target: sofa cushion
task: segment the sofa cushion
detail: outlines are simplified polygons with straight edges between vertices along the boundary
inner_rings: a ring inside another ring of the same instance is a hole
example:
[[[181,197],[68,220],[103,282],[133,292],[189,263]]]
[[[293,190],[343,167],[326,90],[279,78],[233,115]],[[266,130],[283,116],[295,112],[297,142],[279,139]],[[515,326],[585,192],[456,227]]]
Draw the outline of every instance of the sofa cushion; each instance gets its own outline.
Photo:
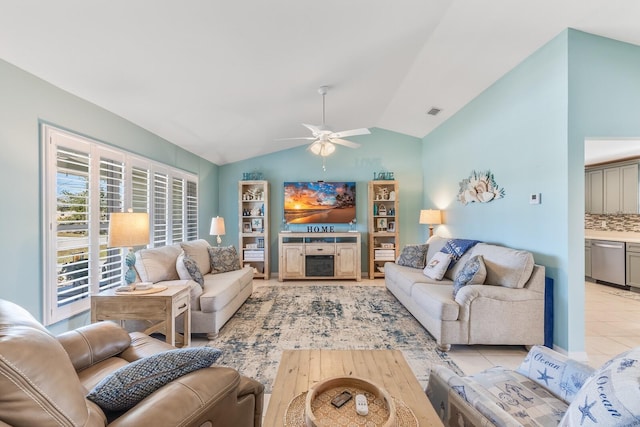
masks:
[[[533,270],[534,262],[533,256],[530,252],[516,249],[483,243],[478,243],[472,250],[472,256],[482,255],[487,271],[487,277],[485,281],[486,285],[497,285],[512,288],[523,288],[530,277]]]
[[[423,269],[426,265],[426,258],[428,246],[427,244],[422,244],[420,245],[408,245],[403,248],[399,257],[397,258],[396,263],[400,265],[410,267]]]
[[[241,269],[217,274],[209,274],[204,276],[205,283],[204,288],[204,292],[200,298],[200,309],[204,312],[212,312],[219,311],[232,301],[241,291],[246,286],[251,286],[253,278],[253,272],[251,267],[245,267]]]
[[[172,245],[168,246],[140,250],[136,252],[136,257],[135,268],[140,278],[143,282],[150,282],[155,283],[167,280],[178,280],[179,276],[176,269],[176,261],[181,252],[180,245]]]
[[[392,262],[387,262],[385,265],[385,277],[392,282],[404,292],[408,295],[411,295],[412,288],[415,283],[425,282],[430,283],[434,279],[429,279],[423,274],[422,270],[409,267],[401,266]]]
[[[517,370],[520,374],[524,375],[543,386],[551,392],[568,403],[572,402],[576,394],[590,375],[595,371],[589,366],[569,358],[544,346],[533,346]]]
[[[615,357],[607,362],[599,369],[593,373],[578,392],[573,400],[559,426],[583,426],[590,425],[611,426],[636,426],[640,424],[640,347],[636,347]]]
[[[481,255],[477,255],[470,258],[465,264],[458,274],[456,275],[453,286],[453,296],[455,297],[460,289],[465,285],[483,284],[486,277],[486,268],[483,261],[483,257]]]
[[[194,240],[195,241],[184,242],[180,243],[180,246],[186,255],[192,258],[197,264],[201,274],[208,274],[211,270],[211,265],[208,250],[210,246],[208,242],[204,239]]]
[[[180,278],[184,280],[189,279],[194,281],[202,287],[204,286],[204,281],[203,276],[195,260],[183,252],[177,259],[176,264],[176,268]]]
[[[439,252],[432,257],[424,268],[423,273],[428,277],[437,280],[441,280],[449,266],[450,262],[452,261],[452,257],[449,253]]]
[[[439,283],[417,283],[413,286],[411,296],[414,301],[431,317],[440,319],[446,321],[452,321],[457,320],[459,316],[460,306],[452,297],[452,287],[450,281]]]
[[[179,377],[195,370],[211,366],[221,355],[221,350],[207,347],[194,347],[182,349],[171,350],[141,359],[124,366],[107,376],[88,393],[87,398],[97,404],[102,408],[113,411],[120,411],[129,409],[158,389]]]
[[[240,261],[235,247],[231,245],[226,247],[209,247],[208,251],[212,274],[217,274],[240,269]]]

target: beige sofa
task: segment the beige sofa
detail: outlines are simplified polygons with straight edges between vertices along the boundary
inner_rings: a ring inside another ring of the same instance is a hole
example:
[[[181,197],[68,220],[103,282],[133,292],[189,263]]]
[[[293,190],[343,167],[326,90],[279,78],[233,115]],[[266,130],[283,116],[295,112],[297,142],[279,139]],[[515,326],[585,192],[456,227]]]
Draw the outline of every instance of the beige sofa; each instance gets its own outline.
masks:
[[[85,396],[102,380],[116,371],[128,367],[132,362],[176,348],[138,332],[130,334],[112,322],[100,322],[54,337],[25,310],[11,302],[0,299],[0,426],[83,426],[87,427],[102,426],[229,426],[260,426],[262,422],[263,396],[263,384],[241,375],[235,369],[219,366],[205,367],[179,377],[155,390],[136,395],[134,406],[128,409],[115,412],[103,409]]]
[[[209,339],[215,338],[222,327],[234,314],[250,296],[253,290],[253,270],[249,267],[217,273],[213,269],[216,261],[211,259],[209,251],[210,244],[203,239],[168,246],[136,251],[136,258],[135,269],[141,281],[156,283],[168,286],[187,285],[191,287],[191,333],[206,333]],[[194,281],[184,266],[183,259],[185,254],[192,258],[196,263],[204,281],[203,287]],[[177,327],[181,328],[182,322],[177,322]]]
[[[531,346],[544,343],[544,310],[545,270],[543,266],[534,265],[532,253],[484,243],[478,243],[466,252],[446,274],[442,280],[434,280],[424,275],[422,269],[403,266],[393,263],[385,263],[385,284],[388,289],[435,338],[440,350],[449,351],[451,344],[486,344]],[[482,255],[488,273],[484,284],[463,286],[454,299],[453,292],[453,280],[469,259],[475,255]],[[446,243],[449,239],[433,236],[428,240],[427,263]]]

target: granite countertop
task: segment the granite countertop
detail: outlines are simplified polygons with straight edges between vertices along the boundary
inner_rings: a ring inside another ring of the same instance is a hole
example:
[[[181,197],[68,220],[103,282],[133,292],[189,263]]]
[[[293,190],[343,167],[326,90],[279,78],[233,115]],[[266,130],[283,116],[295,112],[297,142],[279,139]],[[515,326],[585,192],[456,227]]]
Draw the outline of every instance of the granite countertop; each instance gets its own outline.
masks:
[[[585,239],[615,241],[619,242],[640,243],[640,233],[636,232],[630,232],[608,231],[585,229]]]

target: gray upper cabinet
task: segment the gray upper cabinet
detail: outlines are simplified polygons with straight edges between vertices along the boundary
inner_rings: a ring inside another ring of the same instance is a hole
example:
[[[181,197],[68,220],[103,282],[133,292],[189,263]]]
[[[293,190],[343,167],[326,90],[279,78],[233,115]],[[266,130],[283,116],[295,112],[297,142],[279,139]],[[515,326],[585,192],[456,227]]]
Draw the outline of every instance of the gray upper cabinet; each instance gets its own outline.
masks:
[[[593,214],[639,214],[639,199],[638,195],[639,189],[638,178],[639,180],[638,163],[626,163],[618,166],[613,165],[596,169],[588,169],[585,174],[585,212]]]

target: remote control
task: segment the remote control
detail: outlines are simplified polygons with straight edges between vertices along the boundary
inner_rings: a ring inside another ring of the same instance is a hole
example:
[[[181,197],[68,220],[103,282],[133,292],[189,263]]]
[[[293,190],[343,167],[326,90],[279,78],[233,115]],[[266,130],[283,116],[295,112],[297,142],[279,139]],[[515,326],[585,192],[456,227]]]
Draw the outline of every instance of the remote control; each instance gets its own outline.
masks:
[[[356,412],[360,415],[364,416],[368,414],[368,405],[366,397],[362,394],[357,394],[355,400]]]

